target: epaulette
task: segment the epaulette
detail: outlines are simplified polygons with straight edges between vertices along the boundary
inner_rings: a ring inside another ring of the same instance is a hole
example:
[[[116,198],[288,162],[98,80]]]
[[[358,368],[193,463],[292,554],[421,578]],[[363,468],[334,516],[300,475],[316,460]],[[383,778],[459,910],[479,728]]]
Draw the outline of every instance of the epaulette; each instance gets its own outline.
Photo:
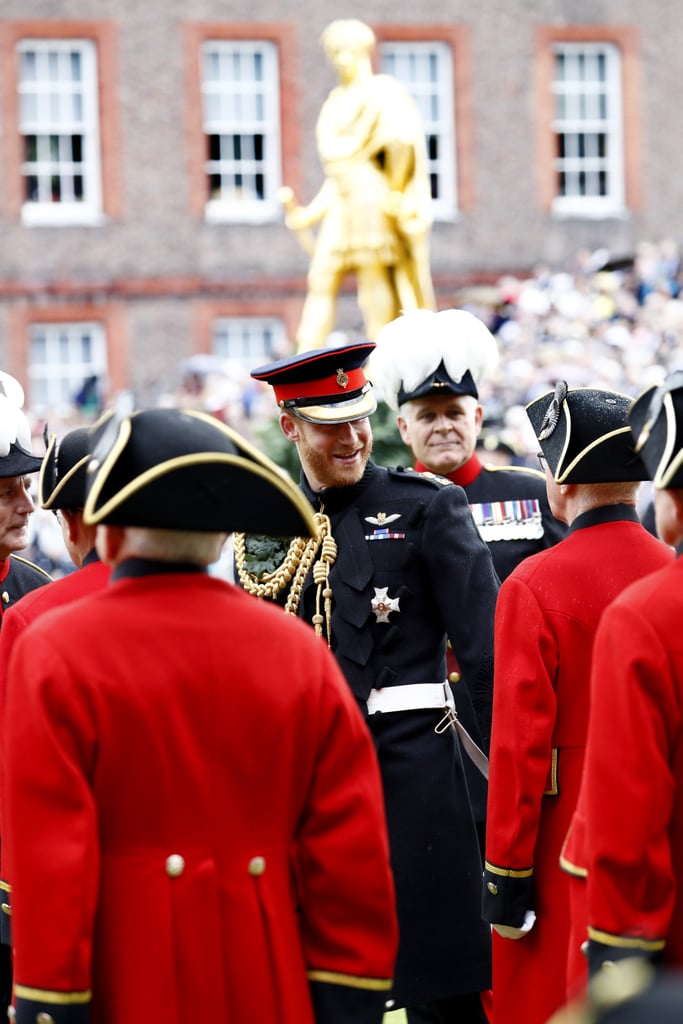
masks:
[[[482,467],[488,472],[494,472],[503,471],[518,472],[524,474],[529,474],[540,479],[545,480],[545,474],[541,471],[531,467],[514,465],[504,465],[486,464]]]
[[[447,478],[429,471],[418,471],[413,468],[408,468],[399,466],[394,468],[389,468],[389,473],[393,476],[397,476],[403,479],[409,478],[414,480],[428,482],[440,486],[452,486],[452,482]]]
[[[34,569],[44,576],[49,580],[53,581],[53,577],[48,572],[38,565],[25,558],[14,553],[11,553],[9,557],[13,560],[20,562]]]

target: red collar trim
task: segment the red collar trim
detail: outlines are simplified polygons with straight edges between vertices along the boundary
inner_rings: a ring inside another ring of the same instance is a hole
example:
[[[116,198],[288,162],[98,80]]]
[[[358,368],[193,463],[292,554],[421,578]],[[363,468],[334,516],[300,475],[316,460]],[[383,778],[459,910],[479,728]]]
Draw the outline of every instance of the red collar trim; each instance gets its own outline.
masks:
[[[9,555],[7,558],[0,562],[0,582],[4,581],[4,580],[8,574],[11,565]]]
[[[474,481],[479,475],[482,469],[482,465],[475,451],[468,460],[462,466],[450,473],[446,474],[439,474],[444,476],[452,482],[462,487],[465,487]],[[417,471],[422,472],[428,471],[427,467],[418,461],[415,467]]]

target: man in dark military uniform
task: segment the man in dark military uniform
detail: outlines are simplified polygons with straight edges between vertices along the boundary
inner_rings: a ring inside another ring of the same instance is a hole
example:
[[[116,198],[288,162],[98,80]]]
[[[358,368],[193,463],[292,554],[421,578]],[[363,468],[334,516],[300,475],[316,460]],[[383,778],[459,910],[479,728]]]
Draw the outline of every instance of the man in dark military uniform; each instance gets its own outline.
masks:
[[[424,309],[406,313],[379,330],[370,364],[369,375],[389,406],[398,411],[397,422],[403,442],[412,449],[416,469],[443,475],[464,488],[479,532],[491,551],[496,571],[501,581],[526,557],[552,545],[562,538],[567,528],[552,516],[547,498],[544,474],[536,469],[482,464],[475,448],[481,432],[484,413],[477,386],[489,376],[499,360],[495,338],[481,320],[465,310],[450,309],[435,313]]]
[[[30,484],[29,475],[39,471],[42,459],[32,454],[30,427],[22,410],[23,390],[18,382],[8,374],[0,371],[0,625],[2,613],[24,594],[50,581],[51,577],[31,562],[14,554],[29,544],[28,523],[34,509],[34,504],[29,492]]]
[[[361,367],[375,346],[365,343],[298,355],[254,370],[252,376],[273,385],[284,435],[297,446],[302,468],[301,486],[329,535],[318,555],[292,550],[275,577],[284,585],[293,576],[287,607],[313,624],[331,646],[375,738],[383,780],[398,905],[400,941],[391,1006],[436,1005],[442,1022],[485,1022],[479,993],[490,986],[490,935],[476,902],[481,890],[481,862],[459,746],[447,724],[453,696],[446,680],[446,641],[450,637],[485,738],[489,733],[492,696],[492,624],[498,584],[490,554],[478,534],[462,488],[414,472],[381,468],[371,462],[372,435],[368,417],[377,408],[373,390]],[[253,592],[264,594],[263,587],[247,573],[239,537],[235,542],[241,583]]]
[[[51,577],[39,567],[14,553],[27,547],[29,542],[29,519],[35,508],[30,492],[30,475],[39,472],[42,458],[32,455],[30,427],[22,409],[24,399],[22,387],[16,379],[0,370],[0,626],[5,611],[24,595],[50,581]],[[5,1015],[11,998],[12,971],[10,946],[5,936],[6,914],[0,909],[0,1016]],[[7,903],[5,884],[0,882],[1,903],[4,907]]]
[[[370,376],[388,405],[397,411],[397,422],[403,442],[412,449],[416,469],[442,475],[464,488],[479,533],[488,546],[501,582],[525,558],[558,542],[567,530],[552,514],[548,503],[544,474],[537,469],[483,465],[475,449],[481,431],[484,411],[479,399],[478,385],[489,377],[499,361],[496,340],[483,322],[467,311],[451,309],[435,313],[425,310],[409,311],[379,330],[370,364]],[[487,790],[486,780],[470,760],[464,764],[482,849],[485,837]],[[454,693],[459,715],[474,737],[479,741],[466,690],[456,684]],[[459,679],[458,667],[450,650],[448,660],[449,677],[455,684]],[[434,1020],[426,1013],[410,1022]]]

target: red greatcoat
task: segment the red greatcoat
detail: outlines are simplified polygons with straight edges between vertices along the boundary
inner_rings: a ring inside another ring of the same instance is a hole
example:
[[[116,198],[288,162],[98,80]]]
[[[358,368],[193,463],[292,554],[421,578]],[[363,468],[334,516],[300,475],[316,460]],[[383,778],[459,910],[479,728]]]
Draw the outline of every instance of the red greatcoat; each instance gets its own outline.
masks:
[[[680,555],[672,565],[630,587],[606,612],[597,635],[591,686],[591,713],[582,796],[586,807],[586,890],[590,964],[592,970],[605,961],[633,955],[660,956],[666,966],[683,969],[683,897],[680,886],[683,869],[683,560]]]
[[[22,1024],[47,1011],[58,1023],[90,1020],[95,1024],[185,1024],[188,1020],[292,1024],[380,1023],[394,963],[397,935],[381,785],[374,747],[355,701],[325,644],[307,626],[206,574],[133,559],[117,569],[109,586],[88,598],[42,616],[17,640],[7,685],[5,801],[8,870],[12,879],[17,1021]]]
[[[6,679],[10,654],[17,639],[32,621],[48,610],[67,604],[104,587],[109,580],[111,569],[100,561],[93,550],[85,560],[82,568],[50,583],[49,587],[42,586],[24,595],[17,603],[10,606],[2,617],[2,629],[0,633],[0,731],[2,727],[2,716],[4,708]],[[0,938],[3,943],[10,944],[9,919],[3,914],[0,918]],[[6,894],[12,891],[3,866],[0,870],[0,889]],[[10,900],[9,895],[3,895],[3,910],[9,907]],[[0,772],[2,767],[0,758]]]
[[[628,505],[614,505],[580,514],[560,543],[523,561],[502,584],[496,611],[494,705],[490,765],[485,877],[484,916],[490,922],[520,927],[526,910],[534,910],[538,920],[529,934],[517,941],[493,934],[493,985],[495,1024],[543,1024],[565,1000],[568,921],[568,877],[559,866],[560,852],[575,805],[581,777],[588,718],[590,662],[595,631],[603,610],[630,582],[669,563],[673,552],[639,525],[635,511]]]

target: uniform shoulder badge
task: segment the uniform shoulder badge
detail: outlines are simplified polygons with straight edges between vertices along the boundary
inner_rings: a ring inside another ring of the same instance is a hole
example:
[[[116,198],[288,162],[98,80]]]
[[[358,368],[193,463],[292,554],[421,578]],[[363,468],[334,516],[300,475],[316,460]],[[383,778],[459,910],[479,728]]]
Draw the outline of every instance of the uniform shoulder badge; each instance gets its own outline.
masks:
[[[505,465],[503,466],[491,464],[485,464],[484,469],[488,472],[509,472],[518,473],[531,476],[545,481],[545,476],[543,472],[532,467],[515,465]]]

